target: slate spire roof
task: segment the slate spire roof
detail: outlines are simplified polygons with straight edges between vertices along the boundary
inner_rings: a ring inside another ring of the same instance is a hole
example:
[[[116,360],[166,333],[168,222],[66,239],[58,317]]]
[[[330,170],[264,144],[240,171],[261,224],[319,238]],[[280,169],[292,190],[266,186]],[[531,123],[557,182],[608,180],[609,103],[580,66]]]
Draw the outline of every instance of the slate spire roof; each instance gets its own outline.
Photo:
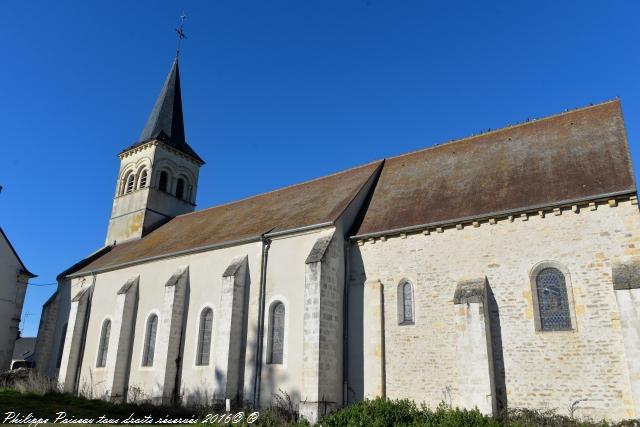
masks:
[[[156,101],[150,115],[137,143],[123,151],[127,151],[150,140],[159,140],[175,149],[180,151],[192,157],[199,162],[205,163],[187,143],[185,138],[184,123],[182,106],[178,56],[176,56],[169,73],[165,81],[159,96]]]

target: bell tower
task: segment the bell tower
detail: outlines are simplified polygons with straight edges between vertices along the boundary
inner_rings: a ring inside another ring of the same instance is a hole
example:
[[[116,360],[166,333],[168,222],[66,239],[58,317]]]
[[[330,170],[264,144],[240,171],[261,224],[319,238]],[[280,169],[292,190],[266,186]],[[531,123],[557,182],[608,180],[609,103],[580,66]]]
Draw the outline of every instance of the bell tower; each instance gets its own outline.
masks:
[[[187,143],[185,137],[182,107],[178,56],[176,56],[160,94],[138,141],[120,153],[120,167],[106,240],[106,245],[139,238],[176,216],[193,211],[195,207],[197,186],[199,171],[204,162]]]

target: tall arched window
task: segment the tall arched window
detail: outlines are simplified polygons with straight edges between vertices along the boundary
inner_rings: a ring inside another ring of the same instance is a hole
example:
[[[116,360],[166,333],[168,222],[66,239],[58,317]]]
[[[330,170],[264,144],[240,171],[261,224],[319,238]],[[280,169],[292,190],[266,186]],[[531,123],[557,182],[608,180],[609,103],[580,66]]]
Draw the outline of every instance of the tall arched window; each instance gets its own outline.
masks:
[[[284,339],[285,327],[285,308],[284,304],[280,302],[276,302],[273,306],[271,311],[269,356],[268,363],[273,364],[282,364],[283,362]]]
[[[148,367],[153,366],[155,349],[156,336],[157,334],[158,318],[156,314],[153,314],[148,317],[146,328],[146,332],[143,350],[142,366]]]
[[[98,355],[96,365],[98,367],[105,367],[107,359],[111,323],[109,319],[108,319],[103,322],[99,344]]]
[[[180,178],[177,180],[176,187],[176,197],[182,199],[184,198],[185,188],[185,183],[184,179]]]
[[[201,312],[200,319],[196,364],[199,365],[209,365],[212,331],[213,313],[212,309],[207,307]]]
[[[166,171],[162,171],[160,174],[158,186],[159,190],[164,191],[166,192],[168,187],[168,174]]]
[[[138,188],[145,188],[147,185],[147,180],[148,174],[147,169],[144,169],[141,173],[139,181],[139,185]]]
[[[135,180],[135,174],[132,172],[127,175],[125,179],[125,182],[123,194],[127,194],[132,192],[134,188]]]
[[[414,324],[414,314],[413,289],[412,284],[408,281],[404,280],[399,284],[398,289],[398,300],[397,304],[398,310],[398,324]]]
[[[565,276],[558,268],[549,267],[539,271],[535,277],[535,281],[540,324],[540,330],[545,331],[559,331],[572,329],[571,314],[566,283]]]

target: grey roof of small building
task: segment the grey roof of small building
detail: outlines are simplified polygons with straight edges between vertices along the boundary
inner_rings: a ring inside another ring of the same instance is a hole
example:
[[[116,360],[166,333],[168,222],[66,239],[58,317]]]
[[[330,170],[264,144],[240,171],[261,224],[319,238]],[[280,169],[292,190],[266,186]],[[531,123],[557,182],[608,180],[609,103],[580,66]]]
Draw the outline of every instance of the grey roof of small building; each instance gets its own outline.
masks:
[[[12,359],[15,360],[24,360],[32,356],[35,350],[36,341],[36,337],[24,337],[16,340],[13,352]]]
[[[171,147],[188,155],[203,164],[204,162],[192,148],[186,143],[182,106],[178,58],[176,57],[159,96],[156,101],[138,142],[122,151],[124,152],[128,151],[151,140],[159,140]]]

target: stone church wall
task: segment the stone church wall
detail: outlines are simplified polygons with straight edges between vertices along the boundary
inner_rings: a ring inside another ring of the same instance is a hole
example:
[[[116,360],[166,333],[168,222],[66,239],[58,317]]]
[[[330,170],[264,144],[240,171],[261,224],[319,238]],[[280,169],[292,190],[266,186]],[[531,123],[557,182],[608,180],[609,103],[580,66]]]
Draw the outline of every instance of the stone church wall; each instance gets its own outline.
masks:
[[[482,222],[478,227],[446,228],[441,233],[398,235],[350,246],[350,264],[348,352],[348,397],[351,402],[367,395],[366,384],[372,384],[372,371],[363,368],[375,361],[374,353],[378,355],[382,366],[380,373],[373,372],[382,384],[377,393],[392,398],[408,398],[434,406],[442,401],[462,406],[470,397],[461,395],[462,376],[478,375],[477,369],[491,370],[495,383],[495,399],[499,406],[557,409],[560,413],[567,413],[571,404],[579,400],[576,413],[593,417],[627,418],[635,415],[620,318],[612,281],[612,264],[640,254],[640,218],[637,205],[628,200],[611,207],[606,203],[574,210],[570,209],[522,218],[502,219],[493,224]],[[483,303],[488,304],[492,360],[485,364],[466,365],[459,363],[460,306],[453,303],[458,283],[485,277],[489,289]],[[564,266],[575,323],[573,331],[541,332],[536,329],[530,271],[544,260]],[[376,293],[365,289],[378,280],[382,287],[383,333],[371,351],[371,336],[376,337],[376,324],[363,322],[362,308],[370,306]],[[398,325],[397,287],[403,279],[414,284],[415,324]]]
[[[215,399],[240,397],[251,402],[253,398],[258,322],[258,300],[262,243],[256,242],[155,261],[120,269],[72,279],[67,297],[71,302],[69,325],[59,380],[69,389],[99,398],[119,400],[123,397],[118,390],[126,389],[128,400],[147,399],[167,403],[176,389],[184,402],[205,403]],[[287,393],[295,403],[305,400],[303,385],[303,327],[306,259],[318,239],[335,229],[330,228],[274,237],[269,251],[265,296],[265,315],[260,402],[269,405],[277,394]],[[284,356],[283,365],[267,364],[269,344],[269,308],[276,301],[283,302],[286,310]],[[196,360],[200,314],[205,307],[213,308],[213,328],[210,364],[198,367]],[[142,355],[148,315],[156,313],[159,319],[153,367],[142,367]],[[102,324],[108,319],[112,321],[106,367],[97,367],[97,362]],[[225,282],[234,288],[244,285],[242,300],[228,304],[230,295],[221,293]],[[240,349],[241,367],[229,362],[230,348],[216,348],[225,341]],[[244,327],[239,336],[219,337],[217,332],[238,330],[238,318]],[[86,331],[81,330],[81,315],[89,309]],[[74,381],[74,363],[80,363],[79,373]],[[128,328],[134,331],[131,337],[122,337]],[[343,280],[342,272],[331,280]],[[340,249],[343,244],[339,238],[335,243]],[[49,365],[53,363],[54,355],[51,351]],[[232,396],[234,388],[241,396]],[[334,263],[342,258],[331,256]],[[180,361],[177,371],[175,361],[178,357]],[[223,327],[219,322],[229,323]]]
[[[163,323],[160,317],[153,367],[142,367],[142,354],[147,318],[152,313],[162,316],[166,295],[165,288],[173,274],[182,268],[188,267],[188,277],[185,301],[178,309],[183,311],[182,338],[178,336],[179,345],[182,350],[182,368],[180,374],[180,393],[188,400],[212,399],[216,375],[213,352],[208,366],[196,366],[195,362],[200,312],[204,307],[212,307],[214,315],[213,320],[215,330],[216,316],[219,312],[220,290],[223,272],[235,257],[249,255],[252,277],[259,275],[259,245],[255,243],[137,265],[123,269],[97,274],[92,298],[91,311],[82,364],[79,389],[92,390],[95,397],[106,397],[110,394],[109,379],[113,374],[108,367],[96,368],[101,327],[105,319],[114,319],[118,291],[128,280],[139,276],[139,294],[134,325],[134,334],[130,359],[130,370],[128,384],[130,397],[145,398],[154,397],[158,362],[162,358],[161,351],[172,337],[160,332]],[[80,284],[91,280],[90,276],[86,278],[75,278],[72,295],[80,288]],[[113,351],[109,351],[108,358],[113,357]],[[112,328],[111,335],[117,332]]]

